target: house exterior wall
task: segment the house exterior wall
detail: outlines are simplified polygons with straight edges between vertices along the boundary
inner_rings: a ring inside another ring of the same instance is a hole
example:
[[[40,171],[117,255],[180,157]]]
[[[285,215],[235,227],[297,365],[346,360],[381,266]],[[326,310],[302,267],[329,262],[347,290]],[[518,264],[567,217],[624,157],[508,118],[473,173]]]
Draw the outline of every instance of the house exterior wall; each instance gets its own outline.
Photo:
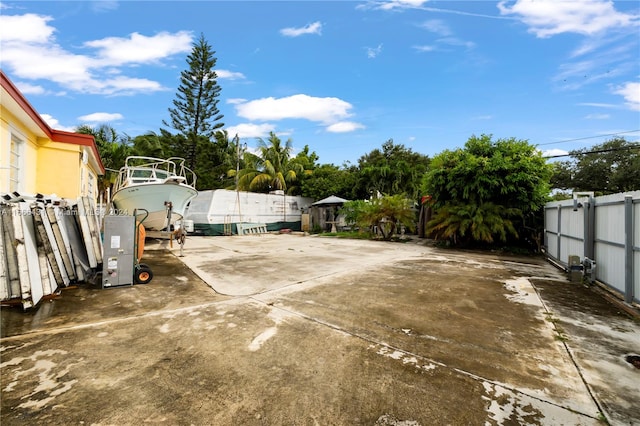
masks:
[[[36,178],[37,168],[37,153],[38,149],[36,136],[31,131],[3,106],[0,106],[0,193],[4,193],[11,192],[11,142],[12,138],[20,140],[21,148],[20,152],[21,162],[21,166],[19,172],[19,181],[18,192],[31,193],[37,192]]]
[[[98,196],[98,177],[105,172],[93,137],[65,131],[51,129],[0,69],[1,90],[0,103],[0,193],[8,193],[16,191],[22,194],[31,194],[56,195],[63,198],[77,198],[85,195],[95,200]]]
[[[80,147],[72,145],[48,141],[40,147],[39,152],[38,167],[39,171],[37,175],[38,181],[38,192],[45,194],[55,194],[64,198],[75,198],[86,195],[81,192],[81,178],[84,166],[81,163],[81,158]]]

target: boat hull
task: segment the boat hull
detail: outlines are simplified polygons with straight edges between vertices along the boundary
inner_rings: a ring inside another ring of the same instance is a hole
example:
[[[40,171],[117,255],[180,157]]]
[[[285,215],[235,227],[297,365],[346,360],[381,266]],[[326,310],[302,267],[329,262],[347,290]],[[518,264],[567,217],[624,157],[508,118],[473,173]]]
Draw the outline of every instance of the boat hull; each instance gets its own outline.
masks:
[[[197,195],[197,191],[189,186],[172,183],[149,183],[122,188],[113,195],[112,202],[117,214],[133,215],[137,209],[136,216],[148,230],[163,230],[183,217],[188,203]],[[166,203],[172,203],[172,214],[169,222],[167,218],[167,210]],[[148,214],[142,210],[146,210]]]

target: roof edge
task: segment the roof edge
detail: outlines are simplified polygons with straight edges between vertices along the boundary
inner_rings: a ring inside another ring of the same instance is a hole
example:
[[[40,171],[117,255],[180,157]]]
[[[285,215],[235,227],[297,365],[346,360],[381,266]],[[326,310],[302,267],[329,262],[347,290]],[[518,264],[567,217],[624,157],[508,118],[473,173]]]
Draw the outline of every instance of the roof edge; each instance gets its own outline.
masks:
[[[95,139],[92,135],[78,133],[53,129],[48,125],[15,85],[7,76],[1,68],[0,71],[0,84],[8,93],[20,107],[47,136],[50,139],[55,142],[66,143],[90,147],[95,156],[98,165],[100,169],[99,171],[101,175],[105,175],[105,169],[98,151]]]
[[[42,118],[35,109],[2,70],[0,68],[0,83],[2,86],[20,107],[47,136],[51,137],[51,128]]]

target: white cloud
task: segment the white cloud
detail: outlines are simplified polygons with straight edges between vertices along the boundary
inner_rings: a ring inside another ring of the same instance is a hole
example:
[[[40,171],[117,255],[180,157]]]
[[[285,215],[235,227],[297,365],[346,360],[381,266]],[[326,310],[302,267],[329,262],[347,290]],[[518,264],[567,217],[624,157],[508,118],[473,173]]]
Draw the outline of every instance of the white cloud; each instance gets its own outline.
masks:
[[[235,137],[236,133],[240,138],[246,138],[265,137],[271,132],[275,130],[275,126],[271,124],[267,123],[258,124],[248,123],[244,123],[234,126],[225,127],[230,137]]]
[[[529,28],[529,32],[533,33],[540,39],[567,32],[589,35],[600,33],[608,29],[634,25],[637,26],[639,22],[638,16],[630,15],[616,11],[612,1],[606,0],[559,1],[555,0],[517,0],[513,3],[503,0],[498,3],[498,8],[502,15],[517,15]]]
[[[281,98],[275,98],[271,97],[248,101],[241,99],[233,99],[227,103],[235,104],[236,111],[238,116],[251,120],[265,121],[270,120],[303,119],[320,123],[326,126],[326,131],[333,133],[344,133],[366,128],[361,123],[343,120],[353,115],[349,112],[353,105],[340,99],[332,97],[319,98],[301,94]],[[261,137],[267,135],[270,131],[274,131],[275,126],[269,123],[257,124],[246,123],[228,128],[230,134],[237,133],[242,137]]]
[[[60,130],[74,132],[76,128],[70,127],[62,126],[57,119],[48,114],[40,114],[41,118],[48,124],[50,128]]]
[[[447,37],[436,40],[435,44],[429,45],[421,45],[413,46],[414,49],[420,52],[431,52],[435,51],[444,52],[450,52],[454,50],[452,47],[463,47],[469,50],[475,47],[475,42],[469,42],[452,37]]]
[[[312,121],[330,124],[337,122],[351,115],[348,111],[353,107],[349,103],[334,97],[319,98],[302,94],[298,94],[287,97],[277,98],[269,97],[236,104],[236,108],[238,116],[252,120],[306,119]]]
[[[640,111],[640,82],[627,82],[622,86],[617,88],[613,93],[623,96],[625,100],[628,107],[633,110]]]
[[[603,120],[611,118],[609,114],[598,113],[594,113],[596,114],[587,114],[589,115],[585,116],[585,119],[590,120]]]
[[[91,7],[94,12],[106,12],[118,9],[119,5],[119,2],[114,0],[101,0],[97,1],[91,1]]]
[[[233,104],[231,105],[239,104],[247,102],[247,100],[243,98],[230,98],[225,102],[228,104]]]
[[[441,36],[448,36],[452,35],[452,32],[445,22],[441,20],[437,19],[432,19],[426,21],[419,25],[421,29],[422,28],[430,32],[437,34]]]
[[[134,64],[154,62],[167,57],[178,53],[189,52],[192,50],[192,37],[190,32],[185,31],[181,31],[174,34],[166,32],[162,32],[150,37],[142,35],[138,33],[132,33],[128,38],[114,37],[109,37],[98,40],[85,42],[84,46],[97,49],[97,53],[102,65],[113,65]]]
[[[604,108],[617,108],[617,105],[604,103],[579,103],[576,105],[583,106],[595,107]]]
[[[11,67],[19,77],[27,79],[48,79],[64,85],[74,81],[91,81],[90,69],[91,65],[91,58],[70,53],[55,45],[24,44],[12,43],[3,43],[2,50],[2,58],[3,66]],[[44,62],[48,66],[41,66]]]
[[[436,19],[428,20],[419,25],[419,27],[440,36],[435,42],[429,45],[422,45],[414,46],[413,48],[421,52],[440,51],[451,50],[444,46],[461,46],[470,49],[475,47],[475,43],[462,40],[454,36],[451,30],[444,21]]]
[[[436,46],[428,45],[421,45],[417,46],[414,46],[412,47],[420,52],[429,52],[437,50],[437,48]]]
[[[78,117],[78,121],[82,122],[93,123],[106,123],[115,121],[123,118],[122,114],[118,113],[112,113],[98,112]]]
[[[444,44],[452,46],[460,46],[468,48],[466,49],[471,49],[475,47],[475,43],[473,42],[461,40],[457,38],[453,37],[445,37],[447,38],[442,38],[437,40],[438,43]]]
[[[344,121],[342,122],[338,122],[330,125],[325,129],[329,132],[334,133],[345,133],[354,131],[359,129],[363,129],[366,127],[359,123],[348,121]]]
[[[243,79],[247,78],[243,74],[239,72],[235,72],[227,70],[215,70],[216,73],[218,78],[223,79],[236,80]]]
[[[590,37],[583,40],[579,46],[571,52],[570,57],[573,58],[585,55],[599,50],[605,47],[609,44],[612,44],[618,41],[619,37]]]
[[[382,51],[382,44],[379,44],[378,46],[374,48],[368,47],[366,48],[367,52],[367,56],[369,59],[373,59],[377,57]]]
[[[400,9],[411,8],[416,8],[421,6],[429,0],[392,0],[390,1],[379,4],[378,8],[384,10]]]
[[[625,59],[625,55],[620,55],[617,59],[612,56],[610,50],[604,54],[595,56],[590,59],[569,63],[559,65],[559,72],[551,79],[560,85],[562,89],[569,90],[575,90],[587,85],[591,84],[604,80],[610,80],[624,74],[629,69],[631,62],[624,63],[619,61]]]
[[[12,70],[14,76],[27,80],[46,80],[56,83],[64,89],[89,94],[116,95],[128,95],[136,93],[146,93],[167,90],[160,83],[144,78],[127,77],[117,66],[147,63],[155,64],[176,54],[192,50],[190,32],[183,31],[172,33],[163,32],[150,37],[134,33],[126,38],[111,37],[87,42],[82,46],[96,50],[94,54],[80,55],[67,50],[56,43],[54,35],[56,29],[48,23],[54,19],[48,16],[32,14],[24,15],[0,15],[0,38],[2,42],[2,67]]]
[[[54,18],[30,13],[23,15],[0,15],[0,40],[2,40],[3,48],[7,45],[15,42],[26,43],[47,43],[52,40],[55,29],[47,24]]]
[[[545,157],[552,157],[568,155],[568,151],[560,149],[554,148],[555,149],[550,149],[542,151],[542,156]]]
[[[290,37],[297,37],[301,35],[310,34],[316,34],[321,35],[322,23],[318,21],[300,28],[296,28],[292,27],[281,29],[280,32],[282,35]]]
[[[29,83],[20,82],[16,82],[15,84],[22,94],[27,95],[41,95],[46,93],[46,91],[42,86],[29,84]]]

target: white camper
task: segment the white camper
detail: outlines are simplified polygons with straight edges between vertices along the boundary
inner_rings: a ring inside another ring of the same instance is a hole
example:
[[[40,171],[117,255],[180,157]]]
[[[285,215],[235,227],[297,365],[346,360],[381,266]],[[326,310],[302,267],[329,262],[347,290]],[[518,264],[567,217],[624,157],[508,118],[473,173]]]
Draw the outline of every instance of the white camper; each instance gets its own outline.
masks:
[[[282,191],[275,191],[268,194],[218,189],[214,190],[200,191],[196,197],[192,199],[185,217],[185,221],[192,221],[194,233],[202,235],[221,235],[244,234],[247,230],[258,229],[269,231],[276,231],[284,229],[289,229],[293,231],[301,231],[302,212],[306,212],[313,202],[313,198],[287,195]]]

